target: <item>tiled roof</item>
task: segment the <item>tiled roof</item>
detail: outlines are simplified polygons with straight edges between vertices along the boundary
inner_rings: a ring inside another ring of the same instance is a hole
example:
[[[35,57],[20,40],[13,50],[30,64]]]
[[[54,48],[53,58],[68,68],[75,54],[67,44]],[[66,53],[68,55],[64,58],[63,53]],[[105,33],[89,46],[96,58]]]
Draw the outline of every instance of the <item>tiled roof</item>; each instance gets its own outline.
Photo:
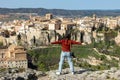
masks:
[[[26,51],[22,50],[15,50],[14,52],[15,54],[20,53],[26,53]]]

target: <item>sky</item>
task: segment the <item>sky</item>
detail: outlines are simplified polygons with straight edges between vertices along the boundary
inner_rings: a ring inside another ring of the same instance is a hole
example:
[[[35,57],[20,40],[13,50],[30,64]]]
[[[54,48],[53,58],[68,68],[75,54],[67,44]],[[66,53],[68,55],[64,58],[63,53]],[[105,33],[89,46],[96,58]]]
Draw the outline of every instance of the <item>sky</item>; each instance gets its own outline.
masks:
[[[62,9],[77,10],[87,10],[91,9],[93,10],[98,9],[107,10],[111,9],[109,10],[113,9],[111,10],[116,9],[120,9],[120,0],[0,0],[0,8],[39,8],[54,9]]]

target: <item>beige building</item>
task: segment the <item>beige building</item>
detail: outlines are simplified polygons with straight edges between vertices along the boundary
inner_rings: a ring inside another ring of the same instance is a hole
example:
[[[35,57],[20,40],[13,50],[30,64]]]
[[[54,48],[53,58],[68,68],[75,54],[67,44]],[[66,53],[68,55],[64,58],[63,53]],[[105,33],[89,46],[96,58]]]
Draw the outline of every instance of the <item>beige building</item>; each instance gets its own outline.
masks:
[[[61,25],[61,29],[66,30],[73,28],[75,25],[76,27],[76,24],[71,22],[66,22],[68,23],[62,23]]]
[[[48,20],[53,18],[53,15],[49,13],[47,14],[46,15],[46,19],[48,19]]]
[[[8,49],[1,49],[0,52],[0,68],[27,68],[28,63],[27,60],[27,56],[26,52],[22,46],[11,45],[11,47],[10,45]]]
[[[107,26],[111,29],[115,29],[117,27],[118,23],[117,19],[107,19]]]
[[[48,25],[48,30],[60,30],[61,28],[61,20],[57,19],[54,19],[50,21]]]

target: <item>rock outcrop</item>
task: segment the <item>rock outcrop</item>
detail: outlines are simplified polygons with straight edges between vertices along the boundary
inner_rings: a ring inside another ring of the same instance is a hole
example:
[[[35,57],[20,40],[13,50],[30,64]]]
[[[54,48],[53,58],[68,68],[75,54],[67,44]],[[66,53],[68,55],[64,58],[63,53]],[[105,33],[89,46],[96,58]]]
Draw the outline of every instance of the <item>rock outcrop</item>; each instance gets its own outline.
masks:
[[[28,70],[24,72],[20,73],[13,73],[15,74],[11,73],[5,73],[7,74],[0,73],[0,80],[120,80],[120,69],[118,69],[114,67],[109,70],[105,70],[95,71],[84,69],[77,67],[75,67],[75,72],[74,76],[73,73],[72,75],[69,68],[63,69],[62,74],[60,75],[56,75],[56,70],[52,70],[48,72],[44,73],[40,71],[32,70]]]
[[[56,76],[55,71],[50,71],[48,74],[49,80],[120,80],[120,70],[119,70],[116,68],[112,68],[109,70],[94,71],[83,69],[79,68],[75,68],[75,72],[76,71],[74,75],[73,75],[69,72],[69,68],[65,69],[64,69],[62,74],[61,75],[57,75]]]

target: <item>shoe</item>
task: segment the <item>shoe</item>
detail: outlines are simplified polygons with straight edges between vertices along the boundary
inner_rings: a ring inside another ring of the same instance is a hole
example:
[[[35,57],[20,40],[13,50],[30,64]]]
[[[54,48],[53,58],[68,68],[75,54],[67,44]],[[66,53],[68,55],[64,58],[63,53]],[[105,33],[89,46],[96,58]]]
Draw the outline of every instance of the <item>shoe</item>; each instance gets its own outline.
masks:
[[[72,76],[73,75],[76,73],[72,72]]]
[[[62,74],[60,72],[56,72],[57,76],[58,75]]]

